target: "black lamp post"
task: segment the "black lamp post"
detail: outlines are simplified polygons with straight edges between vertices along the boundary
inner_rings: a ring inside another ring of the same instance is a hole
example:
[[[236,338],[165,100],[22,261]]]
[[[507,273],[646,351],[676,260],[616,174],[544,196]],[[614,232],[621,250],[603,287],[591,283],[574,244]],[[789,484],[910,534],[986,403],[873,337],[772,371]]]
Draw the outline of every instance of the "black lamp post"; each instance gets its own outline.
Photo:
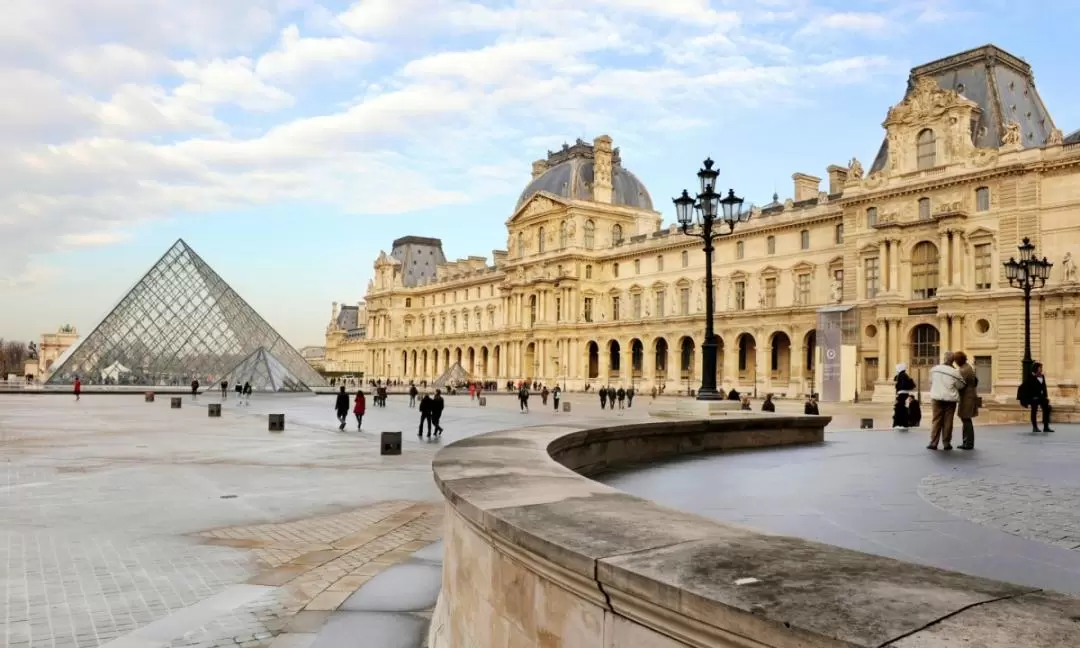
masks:
[[[683,233],[701,238],[704,242],[706,270],[705,280],[706,302],[706,322],[705,339],[702,346],[703,360],[702,383],[697,395],[697,400],[722,400],[725,396],[717,391],[716,380],[716,343],[713,326],[714,310],[714,297],[712,267],[713,240],[731,234],[736,224],[748,222],[752,209],[730,189],[726,197],[714,191],[718,171],[713,170],[714,160],[706,159],[698,173],[701,190],[696,197],[691,197],[685,189],[678,198],[672,199],[677,209],[677,217]]]
[[[1020,257],[1019,261],[1012,257],[1008,261],[1004,262],[1005,272],[1011,286],[1022,289],[1024,293],[1024,354],[1022,362],[1022,380],[1032,373],[1033,360],[1031,352],[1031,315],[1030,311],[1031,293],[1033,289],[1043,287],[1049,277],[1053,264],[1044,257],[1040,259],[1035,256],[1035,246],[1031,243],[1029,238],[1025,237],[1018,248]]]

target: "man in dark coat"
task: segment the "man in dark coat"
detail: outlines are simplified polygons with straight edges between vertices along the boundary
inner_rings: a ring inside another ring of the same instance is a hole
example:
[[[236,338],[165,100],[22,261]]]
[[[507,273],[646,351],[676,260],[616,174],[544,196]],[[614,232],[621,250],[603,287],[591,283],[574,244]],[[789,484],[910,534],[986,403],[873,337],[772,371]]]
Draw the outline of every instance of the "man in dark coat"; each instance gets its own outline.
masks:
[[[425,421],[427,422],[427,432],[428,438],[430,438],[432,429],[432,420],[433,400],[426,392],[420,400],[418,407],[420,414],[420,421],[418,429],[418,437],[423,437],[423,429]]]
[[[626,392],[623,387],[619,387],[616,392],[617,400],[619,409],[623,409],[626,396]]]
[[[1030,417],[1033,433],[1039,433],[1037,422],[1037,409],[1042,408],[1043,433],[1050,433],[1055,432],[1050,427],[1050,421],[1052,409],[1049,402],[1048,393],[1042,363],[1033,364],[1032,374],[1025,378],[1018,392],[1018,399],[1022,406],[1031,408]]]
[[[436,389],[435,395],[432,401],[431,418],[431,422],[435,427],[435,433],[436,437],[441,436],[443,429],[440,423],[444,407],[444,401],[440,390]]]
[[[344,430],[350,406],[350,400],[346,390],[345,386],[341,386],[335,402],[335,411],[340,424],[339,426],[339,430]]]
[[[601,386],[598,392],[601,404],[601,409],[604,410],[607,402],[608,394],[606,387]]]
[[[635,392],[633,385],[626,390],[627,406],[629,408],[631,408]]]

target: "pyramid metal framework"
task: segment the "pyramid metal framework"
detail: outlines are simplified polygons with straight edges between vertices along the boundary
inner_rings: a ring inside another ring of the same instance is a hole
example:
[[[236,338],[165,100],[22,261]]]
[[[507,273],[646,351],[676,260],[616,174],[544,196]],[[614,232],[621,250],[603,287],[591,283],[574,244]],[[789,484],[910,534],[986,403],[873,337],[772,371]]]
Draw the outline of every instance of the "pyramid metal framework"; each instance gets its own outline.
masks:
[[[223,378],[231,386],[250,383],[254,391],[265,392],[306,392],[310,390],[304,382],[296,377],[284,364],[275,357],[265,347],[259,347]]]
[[[437,378],[432,383],[433,388],[445,389],[449,386],[456,386],[465,384],[474,380],[459,362],[455,362]]]
[[[92,332],[71,348],[57,363],[47,384],[72,384],[77,376],[87,385],[110,384],[161,386],[187,385],[194,379],[207,386],[218,384],[226,375],[262,349],[306,388],[328,387],[326,381],[202,259],[180,238],[147,272]]]

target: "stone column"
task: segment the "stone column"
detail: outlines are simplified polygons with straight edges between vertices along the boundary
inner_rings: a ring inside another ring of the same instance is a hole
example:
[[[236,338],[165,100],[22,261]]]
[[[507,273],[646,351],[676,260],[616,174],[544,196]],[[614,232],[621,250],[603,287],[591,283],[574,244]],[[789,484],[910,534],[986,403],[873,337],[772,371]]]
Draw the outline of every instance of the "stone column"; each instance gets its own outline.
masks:
[[[806,351],[806,347],[802,342],[798,342],[798,347],[795,346],[796,342],[793,340],[790,348],[789,369],[789,386],[787,396],[790,398],[802,392],[807,392],[810,390],[804,388],[804,362]],[[804,337],[793,332],[799,341]]]
[[[882,318],[876,320],[878,331],[877,338],[878,346],[879,379],[887,372],[888,360],[888,321]]]
[[[952,238],[952,249],[950,257],[952,261],[952,275],[950,284],[956,286],[963,286],[963,270],[966,264],[966,257],[963,236],[960,232],[954,232]]]
[[[947,287],[951,282],[950,266],[951,260],[951,256],[949,246],[950,242],[947,233],[941,232],[939,235],[939,287]]]
[[[880,291],[888,293],[890,289],[889,279],[890,275],[888,264],[889,257],[885,240],[878,243],[879,254],[878,258]]]
[[[751,373],[752,388],[756,385],[758,389],[758,396],[763,397],[768,388],[771,383],[771,343],[763,343],[760,337],[760,332],[756,331],[754,332],[756,346],[755,353],[755,371]]]
[[[952,318],[952,328],[953,350],[964,350],[966,353],[966,343],[964,327],[965,323],[965,314],[955,314]],[[969,356],[969,362],[974,363],[974,356]]]
[[[889,262],[890,268],[890,291],[894,293],[900,293],[902,290],[902,282],[900,274],[900,239],[893,239],[891,242],[891,250]]]
[[[901,363],[909,364],[909,353],[907,349],[907,345],[903,344],[902,335],[903,337],[902,319],[898,318],[893,318],[889,320],[891,324],[891,329],[890,344],[892,349],[891,356],[891,361],[893,365]]]

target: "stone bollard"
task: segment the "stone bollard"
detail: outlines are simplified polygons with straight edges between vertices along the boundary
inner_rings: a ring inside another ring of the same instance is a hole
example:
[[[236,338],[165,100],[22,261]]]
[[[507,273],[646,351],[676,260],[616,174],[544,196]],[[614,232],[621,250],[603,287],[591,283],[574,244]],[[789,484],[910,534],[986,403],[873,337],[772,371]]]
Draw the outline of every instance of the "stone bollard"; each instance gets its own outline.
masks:
[[[171,397],[170,402],[170,407],[173,409],[180,409],[181,407],[182,401],[181,397]]]
[[[221,417],[221,403],[212,403],[208,405],[208,417]]]
[[[150,403],[154,402],[155,400],[155,393],[153,392],[145,392],[144,397],[145,402]]]
[[[486,406],[486,397],[481,396],[480,398],[479,396],[479,406],[484,407]]]
[[[285,414],[268,414],[268,429],[272,432],[283,432],[285,427]]]
[[[860,422],[860,429],[873,429],[874,423],[872,418],[862,418]]]
[[[563,402],[562,407],[563,412],[571,412],[571,403],[569,402]]]
[[[400,455],[402,450],[402,433],[398,431],[381,432],[381,455]]]

